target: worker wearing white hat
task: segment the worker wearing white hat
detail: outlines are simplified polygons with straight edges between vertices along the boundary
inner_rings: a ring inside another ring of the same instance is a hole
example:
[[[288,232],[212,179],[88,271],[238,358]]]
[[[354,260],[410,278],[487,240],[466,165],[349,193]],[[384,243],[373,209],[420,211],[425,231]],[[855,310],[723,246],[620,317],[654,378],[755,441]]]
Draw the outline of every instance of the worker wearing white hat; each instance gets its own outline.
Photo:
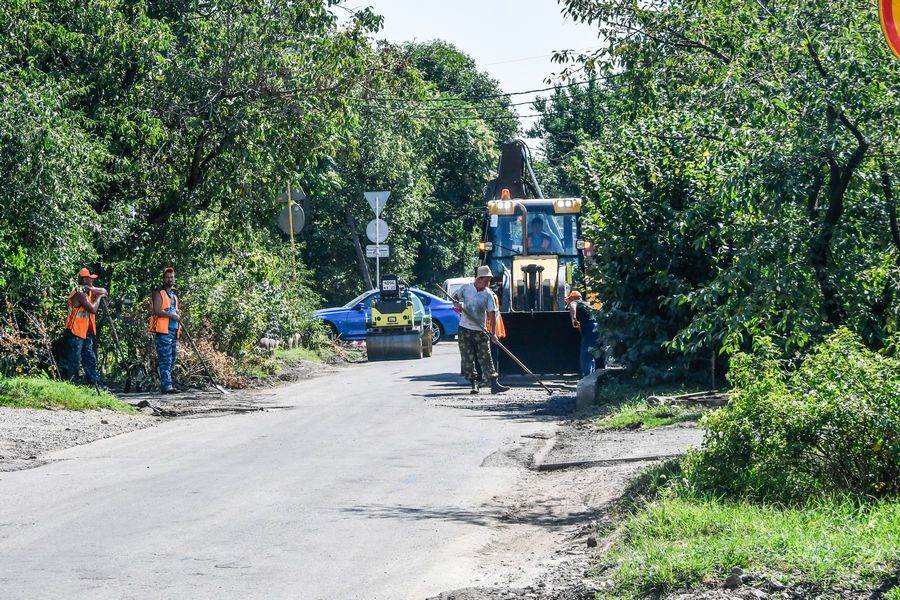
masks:
[[[456,305],[462,304],[465,309],[461,316],[458,334],[458,342],[461,358],[461,369],[464,377],[470,382],[472,394],[478,394],[478,377],[475,366],[477,360],[482,373],[491,382],[491,392],[495,394],[507,391],[509,388],[500,384],[493,363],[490,350],[490,342],[498,343],[497,337],[486,332],[483,324],[488,323],[488,331],[496,331],[496,320],[499,309],[492,293],[488,286],[494,277],[488,265],[478,267],[474,283],[465,284],[455,291],[452,297]]]

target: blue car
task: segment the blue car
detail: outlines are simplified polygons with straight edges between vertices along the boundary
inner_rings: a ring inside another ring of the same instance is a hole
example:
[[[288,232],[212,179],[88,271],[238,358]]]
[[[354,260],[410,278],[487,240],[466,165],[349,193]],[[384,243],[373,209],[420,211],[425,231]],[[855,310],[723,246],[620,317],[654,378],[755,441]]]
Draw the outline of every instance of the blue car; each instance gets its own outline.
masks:
[[[327,324],[335,336],[348,341],[366,339],[366,323],[371,313],[371,305],[378,292],[377,290],[370,290],[358,296],[343,306],[317,310],[313,314]],[[453,304],[434,295],[416,288],[411,288],[410,291],[421,304],[421,309],[432,314],[432,342],[437,343],[443,339],[457,336],[460,317],[453,308]],[[420,307],[416,305],[415,310],[419,311]]]

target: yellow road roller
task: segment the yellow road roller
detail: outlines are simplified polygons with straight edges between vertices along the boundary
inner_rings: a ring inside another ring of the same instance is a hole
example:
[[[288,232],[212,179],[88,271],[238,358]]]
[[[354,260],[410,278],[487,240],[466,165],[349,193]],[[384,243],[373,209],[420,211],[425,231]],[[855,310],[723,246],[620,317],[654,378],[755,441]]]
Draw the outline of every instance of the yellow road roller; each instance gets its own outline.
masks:
[[[379,293],[372,303],[371,312],[366,328],[366,339],[368,361],[418,359],[432,356],[431,317],[425,310],[421,302],[396,275],[385,275],[380,282]]]

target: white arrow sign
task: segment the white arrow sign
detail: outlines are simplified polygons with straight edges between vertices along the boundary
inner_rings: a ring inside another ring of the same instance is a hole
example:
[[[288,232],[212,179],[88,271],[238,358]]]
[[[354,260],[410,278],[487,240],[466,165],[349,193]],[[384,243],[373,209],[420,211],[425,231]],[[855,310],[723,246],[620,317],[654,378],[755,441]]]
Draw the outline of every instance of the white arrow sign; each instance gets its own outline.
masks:
[[[368,192],[364,192],[364,196],[370,205],[376,217],[379,217],[391,193],[390,191],[370,191]]]
[[[366,231],[368,237],[374,244],[381,244],[388,238],[389,230],[387,223],[380,219],[373,219],[367,224]]]

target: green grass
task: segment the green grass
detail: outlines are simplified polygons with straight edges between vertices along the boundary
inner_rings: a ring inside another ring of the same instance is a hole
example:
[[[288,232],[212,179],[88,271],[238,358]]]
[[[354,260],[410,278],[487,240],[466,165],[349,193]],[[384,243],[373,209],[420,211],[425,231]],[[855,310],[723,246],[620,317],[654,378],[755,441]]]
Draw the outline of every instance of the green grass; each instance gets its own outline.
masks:
[[[677,383],[673,384],[641,385],[629,380],[621,381],[614,378],[597,387],[597,402],[602,405],[620,405],[645,401],[651,396],[671,396],[708,390],[701,386]]]
[[[647,429],[684,422],[696,421],[707,411],[698,407],[689,407],[673,405],[651,405],[644,401],[637,401],[628,403],[616,408],[609,414],[596,422],[597,428],[609,430],[634,429],[641,428]]]
[[[95,389],[38,377],[4,378],[0,377],[0,406],[19,408],[56,409],[83,411],[88,410],[107,409],[125,413],[134,413],[133,408],[110,393],[103,391],[98,395]]]
[[[292,349],[276,349],[273,356],[278,360],[286,362],[297,362],[301,361],[322,362],[323,358],[322,352],[301,347]]]
[[[863,584],[871,590],[890,578],[900,560],[900,502],[886,502],[862,508],[850,502],[800,508],[786,508],[679,497],[673,493],[666,493],[623,522],[621,536],[610,550],[607,558],[616,565],[612,575],[618,598],[630,598],[695,587],[704,581],[723,581],[733,567],[741,567],[746,573],[779,577],[783,582],[817,586],[825,589]],[[894,592],[886,598],[900,599],[900,592]]]

